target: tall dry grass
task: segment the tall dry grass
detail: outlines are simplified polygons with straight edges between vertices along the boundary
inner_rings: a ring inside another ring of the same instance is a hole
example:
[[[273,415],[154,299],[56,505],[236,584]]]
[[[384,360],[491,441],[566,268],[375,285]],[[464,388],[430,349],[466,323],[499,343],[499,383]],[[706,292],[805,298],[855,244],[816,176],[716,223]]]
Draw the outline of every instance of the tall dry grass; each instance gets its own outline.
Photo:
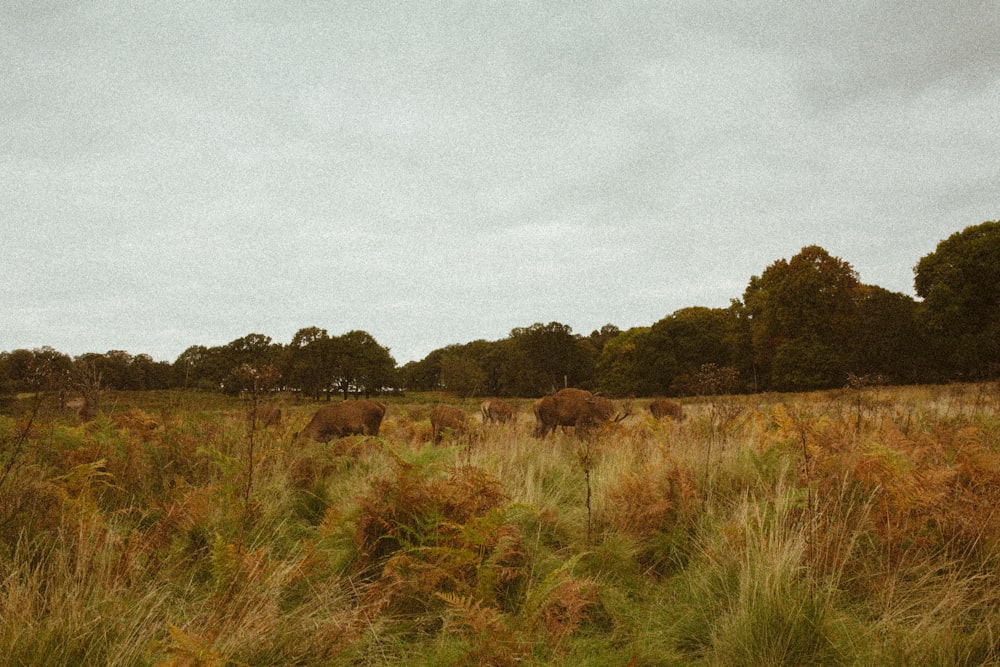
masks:
[[[84,425],[53,410],[39,424],[0,415],[0,464],[10,471],[0,487],[0,655],[13,665],[111,664],[148,665],[628,664],[1000,664],[1000,412],[995,387],[981,386],[893,388],[866,386],[815,394],[712,398],[687,402],[685,421],[657,421],[640,412],[581,441],[569,433],[534,439],[524,401],[515,425],[479,424],[476,402],[451,401],[467,410],[476,427],[433,448],[428,414],[441,397],[391,398],[380,438],[350,437],[327,444],[290,441],[317,406],[285,403],[283,425],[248,432],[245,403],[219,397],[166,393],[107,396],[97,419]]]

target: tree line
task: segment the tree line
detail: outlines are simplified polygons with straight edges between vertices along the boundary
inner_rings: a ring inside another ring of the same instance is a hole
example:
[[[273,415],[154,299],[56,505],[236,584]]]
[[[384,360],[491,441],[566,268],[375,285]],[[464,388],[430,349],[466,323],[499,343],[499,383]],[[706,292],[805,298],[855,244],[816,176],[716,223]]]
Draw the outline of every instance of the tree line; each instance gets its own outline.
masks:
[[[617,396],[686,395],[730,392],[795,391],[841,387],[853,382],[906,384],[985,379],[1000,376],[1000,222],[985,222],[953,234],[914,266],[915,290],[920,300],[861,282],[852,265],[817,246],[807,246],[790,259],[779,259],[750,280],[741,298],[724,308],[691,307],[678,310],[651,325],[622,331],[610,324],[588,336],[574,335],[559,322],[514,330],[506,340],[448,346],[400,369],[408,386],[500,395],[536,395],[567,384],[595,389]]]
[[[353,331],[332,337],[324,329],[310,327],[299,330],[288,345],[283,345],[262,334],[252,333],[223,345],[210,347],[195,345],[184,350],[173,363],[154,361],[146,354],[134,355],[115,349],[104,354],[90,353],[72,358],[49,347],[0,353],[0,394],[47,389],[73,388],[81,377],[89,377],[103,388],[123,390],[147,390],[181,388],[238,393],[246,389],[247,369],[268,369],[272,387],[292,390],[315,399],[341,393],[346,397],[352,394],[369,396],[399,387],[397,365],[387,349],[365,331]]]
[[[611,323],[584,336],[557,322],[514,328],[505,339],[448,345],[400,368],[387,349],[364,330],[332,336],[318,326],[300,329],[286,346],[256,332],[218,347],[191,346],[171,364],[115,350],[71,358],[51,348],[0,352],[0,393],[22,392],[85,372],[108,388],[131,390],[182,388],[237,392],[241,390],[240,367],[270,367],[277,379],[275,385],[315,399],[403,390],[445,390],[467,395],[537,396],[565,386],[583,387],[621,396],[682,395],[732,392],[795,391],[839,387],[853,381],[905,384],[994,378],[1000,375],[1000,222],[986,222],[952,234],[914,266],[915,290],[920,300],[861,282],[853,266],[818,246],[808,246],[789,259],[779,259],[751,278],[742,296],[725,308],[690,307],[677,310],[650,326],[621,330]]]

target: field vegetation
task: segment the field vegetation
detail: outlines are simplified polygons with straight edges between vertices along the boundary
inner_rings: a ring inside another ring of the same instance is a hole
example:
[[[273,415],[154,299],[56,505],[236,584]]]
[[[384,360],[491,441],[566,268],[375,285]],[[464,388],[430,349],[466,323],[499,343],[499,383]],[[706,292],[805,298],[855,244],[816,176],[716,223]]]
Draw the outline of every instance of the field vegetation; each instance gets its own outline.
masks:
[[[435,393],[385,397],[388,409],[379,437],[353,436],[325,444],[292,440],[319,404],[255,394],[251,398],[187,391],[103,392],[96,419],[82,423],[52,395],[23,394],[6,405],[0,418],[0,653],[10,665],[923,665],[1000,665],[1000,385],[993,383],[893,388],[869,385],[813,393],[681,398],[687,418],[654,420],[635,399],[631,416],[580,439],[570,432],[535,440],[529,400],[517,401],[517,423],[479,425],[478,402]],[[440,401],[465,408],[476,428],[432,446],[429,412]],[[283,422],[264,428],[247,414],[258,401],[281,403]]]

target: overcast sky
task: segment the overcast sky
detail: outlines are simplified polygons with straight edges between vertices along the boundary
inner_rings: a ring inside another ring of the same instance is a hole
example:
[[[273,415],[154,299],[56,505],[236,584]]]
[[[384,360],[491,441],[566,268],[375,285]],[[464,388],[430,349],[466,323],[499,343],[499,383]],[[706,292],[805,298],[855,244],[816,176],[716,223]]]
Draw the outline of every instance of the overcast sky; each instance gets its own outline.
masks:
[[[333,335],[366,329],[402,364],[449,344],[504,338],[512,328],[557,321],[584,335],[604,324],[645,327],[684,306],[724,307],[770,264],[815,243],[852,264],[864,282],[913,295],[913,266],[941,240],[965,227],[1000,218],[1000,2],[826,2],[581,2],[52,2],[0,3],[0,351],[49,345],[70,355],[119,349],[171,362],[190,345],[220,345],[253,332],[286,344],[301,327],[319,326]]]

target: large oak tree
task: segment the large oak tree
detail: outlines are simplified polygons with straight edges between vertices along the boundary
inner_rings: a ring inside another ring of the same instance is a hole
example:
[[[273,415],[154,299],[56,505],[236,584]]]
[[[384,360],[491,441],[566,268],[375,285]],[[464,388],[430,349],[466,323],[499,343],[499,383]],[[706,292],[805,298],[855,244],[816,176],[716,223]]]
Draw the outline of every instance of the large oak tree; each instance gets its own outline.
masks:
[[[940,369],[964,375],[972,379],[1000,371],[1000,221],[992,221],[965,228],[939,243],[935,251],[920,259],[914,270],[916,294],[924,299],[921,309],[922,320],[933,339],[932,352]]]
[[[807,246],[789,260],[781,259],[768,266],[762,275],[752,277],[744,294],[744,311],[750,331],[754,363],[763,387],[789,391],[837,386],[843,383],[850,368],[851,345],[857,331],[859,305],[863,296],[862,286],[856,273],[849,263],[831,255],[820,246]]]

